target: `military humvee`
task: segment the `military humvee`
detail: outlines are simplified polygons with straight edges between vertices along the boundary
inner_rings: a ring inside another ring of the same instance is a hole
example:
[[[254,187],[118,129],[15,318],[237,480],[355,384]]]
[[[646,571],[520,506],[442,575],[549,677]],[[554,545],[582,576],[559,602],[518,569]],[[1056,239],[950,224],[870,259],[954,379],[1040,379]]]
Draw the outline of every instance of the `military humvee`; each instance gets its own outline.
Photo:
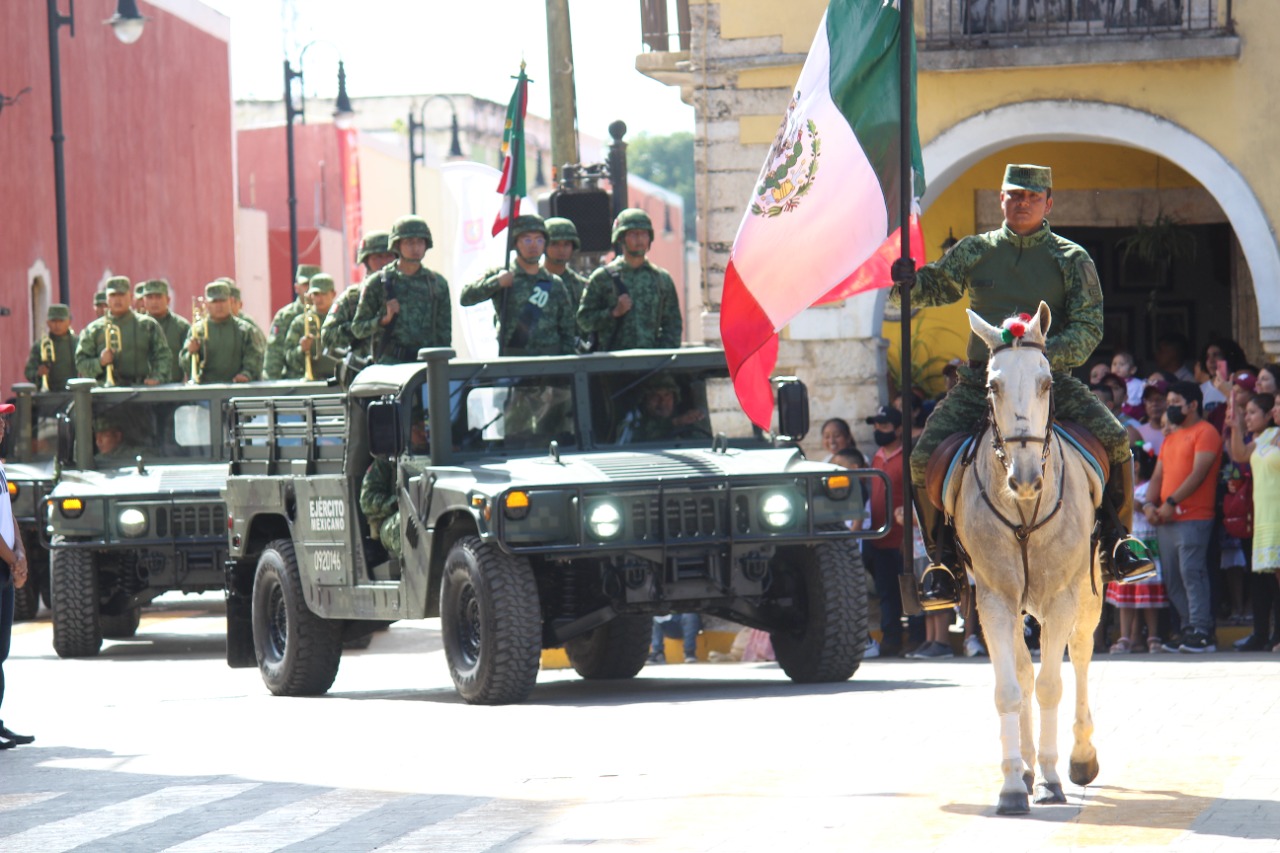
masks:
[[[653,616],[677,611],[713,614],[771,632],[778,661],[792,679],[804,682],[845,680],[858,668],[867,637],[866,578],[853,538],[885,531],[851,531],[846,523],[863,515],[862,482],[879,474],[808,462],[794,446],[753,429],[737,409],[721,350],[697,349],[457,362],[449,349],[421,351],[419,363],[368,367],[356,376],[347,393],[292,399],[234,399],[230,407],[231,467],[225,491],[230,537],[227,571],[229,665],[258,666],[269,690],[280,695],[323,694],[336,677],[343,640],[383,622],[440,615],[444,648],[456,690],[470,704],[523,701],[537,678],[541,649],[564,646],[572,666],[585,678],[630,678],[646,663]],[[389,488],[399,525],[372,525],[360,510],[361,483],[372,460],[390,460]],[[780,383],[780,433],[799,438],[808,427],[804,387],[793,380]]]
[[[36,393],[36,385],[16,382],[13,386],[16,409],[0,455],[5,459],[5,472],[13,510],[28,558],[29,578],[24,587],[15,590],[15,619],[21,621],[35,618],[42,600],[49,605],[49,560],[48,541],[45,535],[44,500],[55,480],[55,457],[58,420],[70,404],[71,394],[64,391]]]
[[[313,394],[325,389],[324,383],[265,383],[105,388],[88,379],[70,380],[72,401],[57,431],[59,478],[46,500],[45,519],[51,547],[50,575],[54,649],[61,658],[97,655],[104,638],[126,638],[137,632],[142,606],[163,593],[216,591],[223,588],[223,565],[226,555],[226,512],[220,496],[227,472],[226,407],[231,396]]]

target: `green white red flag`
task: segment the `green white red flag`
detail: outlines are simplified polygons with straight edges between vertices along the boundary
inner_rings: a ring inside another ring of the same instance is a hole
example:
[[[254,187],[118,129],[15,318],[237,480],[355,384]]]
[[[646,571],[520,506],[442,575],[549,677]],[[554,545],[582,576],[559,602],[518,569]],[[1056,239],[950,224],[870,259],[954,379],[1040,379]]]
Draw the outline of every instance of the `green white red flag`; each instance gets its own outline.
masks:
[[[902,47],[910,51],[910,79],[899,79],[900,15],[897,0],[830,0],[781,126],[759,176],[730,254],[721,302],[721,335],[738,399],[748,417],[761,428],[769,428],[774,407],[769,377],[777,361],[778,331],[805,308],[892,284],[887,268],[898,253],[903,150],[908,150],[913,173],[913,195],[918,198],[925,190],[915,118],[915,39]],[[910,140],[900,138],[901,86],[911,89]],[[924,257],[917,214],[909,231],[912,257]]]
[[[515,89],[509,103],[504,130],[502,146],[503,161],[501,178],[497,191],[503,195],[502,204],[492,228],[492,235],[495,236],[508,226],[511,220],[519,215],[521,200],[526,194],[524,129],[527,106],[527,90],[528,80],[525,73],[525,64],[522,62]]]

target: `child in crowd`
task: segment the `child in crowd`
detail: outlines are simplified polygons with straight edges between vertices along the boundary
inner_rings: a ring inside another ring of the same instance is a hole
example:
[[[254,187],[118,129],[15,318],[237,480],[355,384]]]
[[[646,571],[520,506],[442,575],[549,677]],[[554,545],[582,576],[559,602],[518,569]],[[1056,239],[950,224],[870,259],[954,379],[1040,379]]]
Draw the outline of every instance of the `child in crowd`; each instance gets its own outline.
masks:
[[[1120,636],[1110,648],[1111,654],[1126,654],[1141,646],[1141,622],[1145,625],[1147,650],[1152,654],[1163,651],[1158,626],[1158,611],[1170,605],[1161,577],[1156,531],[1142,513],[1135,513],[1132,534],[1146,545],[1157,567],[1157,573],[1149,580],[1127,584],[1109,583],[1106,592],[1106,601],[1119,610]],[[1147,485],[1156,465],[1156,457],[1145,444],[1134,448],[1135,478],[1135,503],[1141,507],[1146,501]]]
[[[1124,412],[1132,418],[1141,418],[1144,414],[1142,404],[1142,393],[1145,386],[1145,380],[1139,377],[1136,362],[1132,354],[1127,351],[1119,350],[1113,356],[1111,364],[1111,373],[1118,377],[1125,383],[1126,391],[1126,397],[1122,405]]]

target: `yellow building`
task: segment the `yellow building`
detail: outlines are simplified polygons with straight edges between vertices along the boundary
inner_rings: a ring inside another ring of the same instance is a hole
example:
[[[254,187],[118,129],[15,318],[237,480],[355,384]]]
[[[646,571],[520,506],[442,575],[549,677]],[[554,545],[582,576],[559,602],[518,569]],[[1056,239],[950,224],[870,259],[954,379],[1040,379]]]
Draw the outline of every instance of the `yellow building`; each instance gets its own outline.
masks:
[[[1280,354],[1280,255],[1274,231],[1280,216],[1280,160],[1275,156],[1270,123],[1280,92],[1280,64],[1271,59],[1280,39],[1275,0],[915,0],[915,23],[918,51],[918,118],[928,190],[922,201],[928,260],[936,260],[946,239],[1000,226],[997,188],[1006,161],[1052,165],[1055,175],[1053,229],[1087,246],[1099,266],[1106,302],[1106,334],[1098,355],[1129,348],[1148,369],[1157,339],[1185,334],[1194,357],[1213,337],[1234,337],[1257,364]],[[667,22],[664,2],[645,3],[645,52],[636,59],[639,71],[680,88],[696,111],[699,209],[707,338],[717,338],[721,281],[744,205],[787,103],[827,0],[677,0],[677,21]],[[832,307],[807,310],[785,330],[778,372],[795,371],[810,382],[816,415],[860,416],[871,411],[883,395],[886,364],[895,365],[899,325],[886,319],[884,290]],[[921,311],[918,360],[933,357],[932,371],[962,351],[967,328],[962,305]],[[1136,244],[1154,249],[1155,263],[1144,262]]]

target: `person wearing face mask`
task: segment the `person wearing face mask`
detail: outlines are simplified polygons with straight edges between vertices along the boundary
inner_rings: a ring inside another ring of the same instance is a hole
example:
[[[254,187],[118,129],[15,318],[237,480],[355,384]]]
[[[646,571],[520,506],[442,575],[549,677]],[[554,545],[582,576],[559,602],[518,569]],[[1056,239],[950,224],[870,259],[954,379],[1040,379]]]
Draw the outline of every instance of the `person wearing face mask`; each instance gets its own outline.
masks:
[[[873,578],[880,605],[881,657],[899,657],[903,650],[902,624],[903,608],[898,579],[902,561],[901,554],[903,527],[894,517],[894,510],[903,508],[902,413],[893,406],[881,406],[874,415],[864,420],[874,427],[873,436],[877,449],[870,464],[871,468],[885,473],[889,480],[889,492],[893,501],[886,518],[885,482],[877,477],[870,480],[870,512],[872,529],[878,529],[888,521],[891,525],[883,538],[863,540],[863,555],[865,566]]]
[[[1165,417],[1172,429],[1164,440],[1156,468],[1149,483],[1142,513],[1156,527],[1166,589],[1182,624],[1181,642],[1171,639],[1165,650],[1199,653],[1216,651],[1207,558],[1215,517],[1216,486],[1222,457],[1221,436],[1201,415],[1203,399],[1199,385],[1193,382],[1176,382],[1169,387]]]

